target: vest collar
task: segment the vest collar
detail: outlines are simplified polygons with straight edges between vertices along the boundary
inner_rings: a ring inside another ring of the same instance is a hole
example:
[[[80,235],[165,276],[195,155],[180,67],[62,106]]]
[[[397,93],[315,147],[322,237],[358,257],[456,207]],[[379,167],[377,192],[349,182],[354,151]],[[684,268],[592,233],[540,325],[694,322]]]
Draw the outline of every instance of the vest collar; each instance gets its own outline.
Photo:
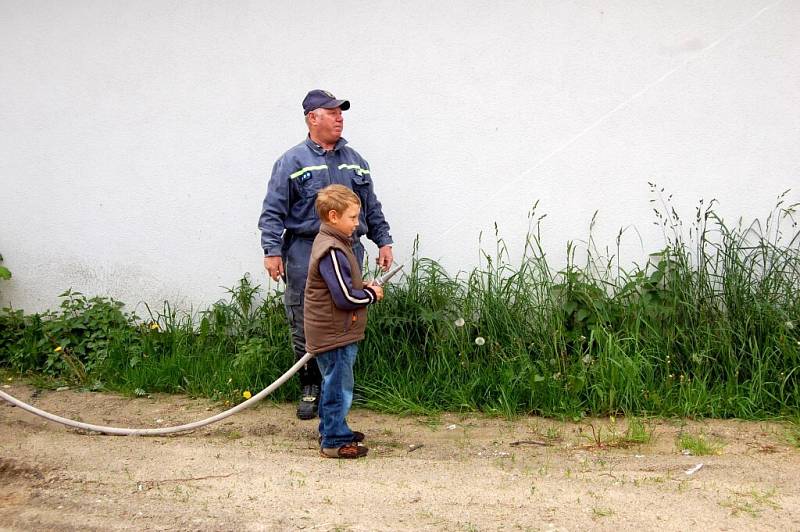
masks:
[[[352,246],[353,242],[352,236],[345,235],[345,234],[337,230],[328,224],[322,221],[319,232],[326,235],[330,236],[347,246]]]

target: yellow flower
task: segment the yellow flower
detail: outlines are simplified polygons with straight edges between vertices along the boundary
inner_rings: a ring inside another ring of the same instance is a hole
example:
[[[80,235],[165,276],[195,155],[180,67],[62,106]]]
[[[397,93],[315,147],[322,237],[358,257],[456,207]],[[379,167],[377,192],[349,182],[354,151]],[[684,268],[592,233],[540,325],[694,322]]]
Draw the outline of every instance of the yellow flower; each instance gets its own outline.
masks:
[[[60,346],[59,346],[54,349],[55,352],[60,352],[64,349]]]
[[[252,396],[250,391],[246,390],[245,390],[242,395],[245,399],[250,399],[251,397]]]
[[[160,328],[157,322],[152,322],[149,327],[152,330],[159,330]]]

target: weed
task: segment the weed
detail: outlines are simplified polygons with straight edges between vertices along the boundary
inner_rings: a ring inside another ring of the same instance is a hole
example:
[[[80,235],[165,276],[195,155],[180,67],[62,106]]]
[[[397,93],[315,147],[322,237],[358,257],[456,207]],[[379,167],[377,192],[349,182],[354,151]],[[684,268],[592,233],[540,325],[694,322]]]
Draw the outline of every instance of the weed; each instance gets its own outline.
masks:
[[[691,455],[696,456],[712,455],[721,453],[723,446],[720,442],[708,440],[704,434],[695,435],[684,432],[681,432],[678,437],[678,447],[680,451],[688,451]]]
[[[226,438],[230,440],[237,440],[242,438],[243,436],[241,432],[237,430],[232,430],[225,433]]]
[[[759,517],[762,511],[766,508],[777,510],[781,508],[774,500],[776,492],[775,487],[770,490],[766,491],[752,490],[748,492],[733,492],[733,496],[719,503],[722,507],[730,508],[732,516],[737,516],[741,513],[745,513],[754,518]]]
[[[651,442],[654,430],[652,426],[638,418],[632,417],[628,420],[628,424],[623,439],[626,443],[635,444],[647,444]]]
[[[544,434],[545,438],[551,441],[560,441],[562,437],[560,428],[556,426],[549,426],[546,430]]]
[[[593,507],[592,512],[593,518],[598,518],[607,517],[613,515],[614,513],[613,509],[609,508]]]
[[[798,418],[789,423],[786,429],[785,436],[786,441],[791,445],[797,448],[800,448],[800,418]]]

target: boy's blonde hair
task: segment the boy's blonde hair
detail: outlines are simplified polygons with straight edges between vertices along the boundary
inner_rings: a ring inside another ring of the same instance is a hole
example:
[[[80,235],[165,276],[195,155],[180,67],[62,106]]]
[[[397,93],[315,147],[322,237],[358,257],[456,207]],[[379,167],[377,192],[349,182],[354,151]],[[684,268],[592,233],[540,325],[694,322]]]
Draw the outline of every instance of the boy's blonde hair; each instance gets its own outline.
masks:
[[[328,215],[331,210],[335,211],[340,215],[351,205],[361,206],[360,198],[351,190],[343,185],[337,184],[333,184],[322,189],[318,192],[315,204],[316,209],[320,219],[325,222],[329,222]]]

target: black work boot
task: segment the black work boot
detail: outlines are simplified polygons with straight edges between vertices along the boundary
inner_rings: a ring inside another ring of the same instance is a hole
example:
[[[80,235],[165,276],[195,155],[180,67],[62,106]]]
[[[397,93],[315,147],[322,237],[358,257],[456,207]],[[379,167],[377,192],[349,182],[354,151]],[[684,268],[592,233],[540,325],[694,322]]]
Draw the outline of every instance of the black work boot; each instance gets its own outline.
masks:
[[[304,385],[302,388],[302,396],[297,408],[296,417],[302,420],[308,420],[317,417],[318,412],[318,408],[320,387],[317,385]]]

